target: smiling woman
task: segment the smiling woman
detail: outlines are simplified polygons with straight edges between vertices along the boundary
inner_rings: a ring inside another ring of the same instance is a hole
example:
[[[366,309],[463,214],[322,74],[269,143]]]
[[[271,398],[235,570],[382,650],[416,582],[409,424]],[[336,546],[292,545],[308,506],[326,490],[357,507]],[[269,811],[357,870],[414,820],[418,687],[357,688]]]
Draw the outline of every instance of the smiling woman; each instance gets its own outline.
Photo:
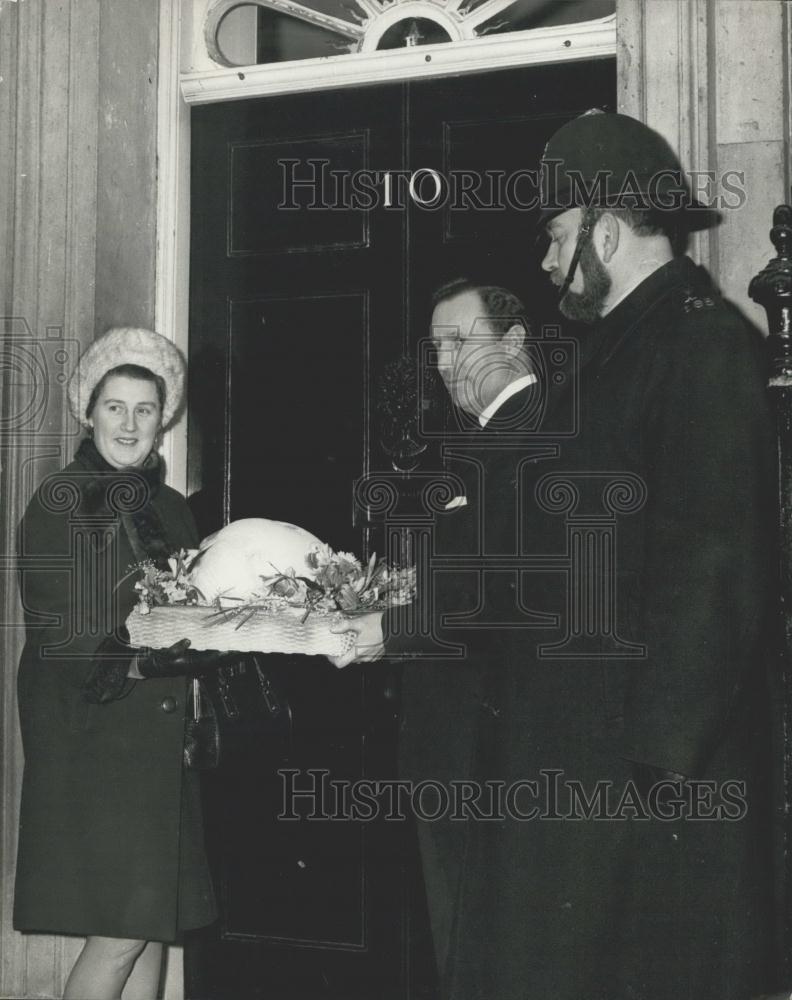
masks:
[[[97,450],[115,468],[133,467],[142,463],[151,452],[160,430],[165,394],[164,380],[142,366],[127,364],[110,369],[93,391],[88,409],[88,423],[92,431]]]
[[[25,760],[14,914],[14,926],[21,931],[82,935],[88,939],[66,983],[65,997],[96,1000],[118,997],[132,973],[125,997],[156,997],[164,944],[214,920],[215,904],[204,853],[201,807],[196,773],[183,767],[188,677],[219,662],[217,654],[181,650],[153,651],[129,646],[123,624],[137,598],[128,567],[144,559],[162,567],[171,551],[197,546],[197,531],[183,496],[162,483],[157,437],[176,417],[183,395],[185,364],[177,349],[163,337],[146,329],[118,328],[97,339],[83,355],[68,388],[72,414],[88,431],[72,463],[40,484],[19,526],[19,567],[27,637],[18,674],[18,696]]]

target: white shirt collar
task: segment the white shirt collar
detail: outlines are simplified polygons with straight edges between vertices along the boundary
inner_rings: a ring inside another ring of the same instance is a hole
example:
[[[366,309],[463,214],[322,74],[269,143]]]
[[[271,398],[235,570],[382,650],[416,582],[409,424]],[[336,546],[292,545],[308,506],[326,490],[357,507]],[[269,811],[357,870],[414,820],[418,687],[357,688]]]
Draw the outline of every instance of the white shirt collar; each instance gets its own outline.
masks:
[[[485,427],[489,421],[506,401],[524,388],[533,383],[537,382],[536,374],[530,373],[519,378],[511,383],[501,391],[498,395],[481,413],[478,419],[481,427]]]

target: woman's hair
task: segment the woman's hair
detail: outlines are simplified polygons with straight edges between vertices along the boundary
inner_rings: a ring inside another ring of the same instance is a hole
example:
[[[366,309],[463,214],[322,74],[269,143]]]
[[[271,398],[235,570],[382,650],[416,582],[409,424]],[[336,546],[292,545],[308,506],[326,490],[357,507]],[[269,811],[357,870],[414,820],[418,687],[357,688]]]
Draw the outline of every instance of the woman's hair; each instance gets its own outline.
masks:
[[[166,394],[166,388],[164,379],[147,368],[136,364],[122,364],[107,371],[92,390],[86,409],[86,418],[91,416],[102,389],[110,377],[117,376],[123,376],[141,381],[151,381],[156,387],[160,408],[164,410]]]

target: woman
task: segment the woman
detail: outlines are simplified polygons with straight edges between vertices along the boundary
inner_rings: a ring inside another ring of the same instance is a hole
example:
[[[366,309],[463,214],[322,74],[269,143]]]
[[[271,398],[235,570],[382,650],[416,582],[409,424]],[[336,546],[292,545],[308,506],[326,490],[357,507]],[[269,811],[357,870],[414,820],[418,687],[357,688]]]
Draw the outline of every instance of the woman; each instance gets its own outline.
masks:
[[[198,545],[195,526],[183,496],[163,484],[157,448],[161,432],[171,423],[182,402],[185,368],[180,352],[164,338],[147,330],[122,328],[109,331],[85,352],[68,388],[71,412],[89,430],[71,465],[44,480],[26,511],[19,532],[20,573],[27,637],[19,668],[18,698],[25,758],[14,919],[17,930],[87,936],[87,940],[66,984],[65,998],[100,1000],[119,997],[135,966],[126,996],[153,1000],[158,994],[164,943],[176,940],[182,931],[210,924],[217,915],[204,852],[199,793],[195,772],[183,769],[184,727],[189,704],[187,676],[206,655],[186,652],[186,641],[164,654],[132,649],[123,643],[123,624],[136,599],[131,565],[149,558],[160,564],[175,550]]]

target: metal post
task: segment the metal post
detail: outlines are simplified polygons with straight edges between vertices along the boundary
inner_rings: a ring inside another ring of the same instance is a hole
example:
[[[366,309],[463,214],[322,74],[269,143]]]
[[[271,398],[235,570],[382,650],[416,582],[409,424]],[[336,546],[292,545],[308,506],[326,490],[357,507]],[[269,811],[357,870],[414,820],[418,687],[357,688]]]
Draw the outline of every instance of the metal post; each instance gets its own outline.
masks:
[[[792,206],[780,205],[775,209],[770,237],[778,255],[751,281],[749,288],[750,297],[765,308],[768,317],[770,366],[768,387],[775,406],[778,445],[779,477],[779,562],[784,638],[783,647],[779,652],[778,671],[774,688],[779,697],[778,713],[781,772],[779,786],[782,826],[779,845],[783,883],[780,902],[782,927],[780,940],[782,975],[787,983],[792,977],[792,782]]]

